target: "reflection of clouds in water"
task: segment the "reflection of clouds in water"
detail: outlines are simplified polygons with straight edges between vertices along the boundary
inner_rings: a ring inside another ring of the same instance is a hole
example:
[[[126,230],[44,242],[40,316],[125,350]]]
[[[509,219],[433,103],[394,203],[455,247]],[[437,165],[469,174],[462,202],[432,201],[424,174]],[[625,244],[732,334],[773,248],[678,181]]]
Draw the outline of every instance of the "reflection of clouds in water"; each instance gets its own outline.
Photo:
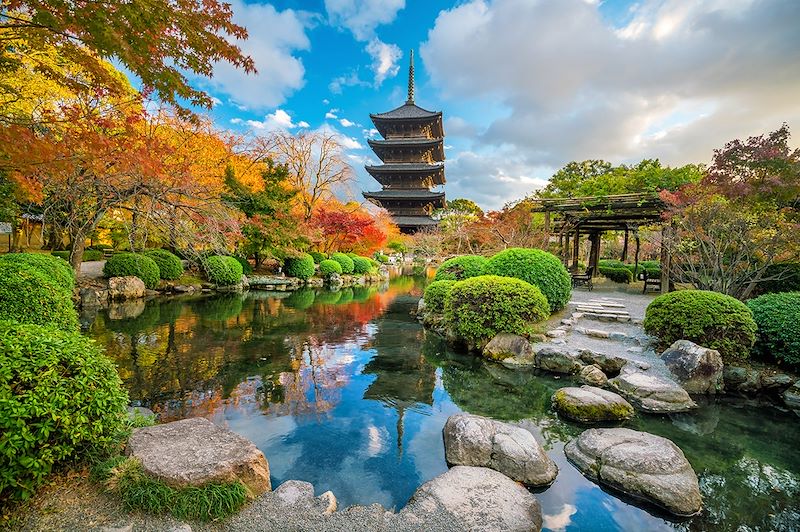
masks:
[[[444,450],[441,430],[450,415],[461,411],[448,397],[434,403],[429,416],[415,413],[409,415],[409,422],[412,416],[419,416],[420,420],[419,427],[407,443],[407,454],[412,459],[421,484],[446,471],[447,467],[444,457]]]
[[[567,526],[571,524],[571,516],[577,512],[577,508],[570,504],[566,504],[562,507],[561,511],[556,514],[547,514],[543,515],[543,527],[554,532],[565,530]]]
[[[371,424],[367,429],[367,447],[366,452],[367,456],[372,457],[379,455],[383,452],[387,442],[389,439],[389,433],[385,427],[381,427],[379,428]]]

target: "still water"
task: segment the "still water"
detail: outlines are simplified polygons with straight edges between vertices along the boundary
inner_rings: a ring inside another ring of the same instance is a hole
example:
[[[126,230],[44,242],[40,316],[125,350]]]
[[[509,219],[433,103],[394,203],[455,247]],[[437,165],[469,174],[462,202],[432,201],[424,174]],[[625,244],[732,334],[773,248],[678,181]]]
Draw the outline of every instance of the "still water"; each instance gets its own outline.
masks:
[[[478,358],[453,352],[436,336],[425,332],[410,314],[422,292],[423,279],[401,277],[382,287],[347,288],[337,292],[304,290],[290,294],[254,292],[244,295],[198,296],[137,302],[84,318],[84,323],[117,363],[132,400],[159,412],[162,422],[200,415],[251,439],[268,457],[274,487],[289,478],[310,481],[319,493],[332,489],[341,507],[378,502],[388,508],[402,508],[418,486],[446,470],[441,430],[449,415],[463,411],[521,423],[537,437],[561,469],[554,485],[537,494],[543,509],[546,530],[800,530],[800,420],[793,414],[738,401],[720,400],[703,406],[696,414],[637,417],[624,426],[668,437],[681,447],[699,476],[705,504],[702,515],[673,523],[653,509],[633,505],[587,481],[564,457],[563,444],[581,432],[581,426],[558,419],[549,409],[550,394],[571,382],[567,379],[510,370]]]

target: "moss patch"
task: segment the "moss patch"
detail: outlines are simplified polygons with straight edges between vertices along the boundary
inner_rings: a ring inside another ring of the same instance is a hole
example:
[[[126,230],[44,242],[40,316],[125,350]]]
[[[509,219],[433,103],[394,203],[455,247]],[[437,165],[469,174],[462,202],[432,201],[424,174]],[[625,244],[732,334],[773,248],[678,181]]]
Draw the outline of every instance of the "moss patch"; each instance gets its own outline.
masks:
[[[561,414],[570,419],[587,423],[591,422],[624,420],[633,416],[634,412],[633,408],[623,404],[618,404],[614,403],[606,405],[598,404],[576,404],[570,400],[565,391],[559,390],[552,395],[552,402],[555,409]]]

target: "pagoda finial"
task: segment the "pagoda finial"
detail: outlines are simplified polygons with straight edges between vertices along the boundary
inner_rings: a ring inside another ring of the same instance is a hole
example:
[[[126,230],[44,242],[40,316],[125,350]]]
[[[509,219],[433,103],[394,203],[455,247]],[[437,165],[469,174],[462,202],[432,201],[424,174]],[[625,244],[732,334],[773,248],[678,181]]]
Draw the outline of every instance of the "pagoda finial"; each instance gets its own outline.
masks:
[[[409,76],[408,83],[408,95],[407,104],[414,104],[414,54],[413,49],[410,52]]]

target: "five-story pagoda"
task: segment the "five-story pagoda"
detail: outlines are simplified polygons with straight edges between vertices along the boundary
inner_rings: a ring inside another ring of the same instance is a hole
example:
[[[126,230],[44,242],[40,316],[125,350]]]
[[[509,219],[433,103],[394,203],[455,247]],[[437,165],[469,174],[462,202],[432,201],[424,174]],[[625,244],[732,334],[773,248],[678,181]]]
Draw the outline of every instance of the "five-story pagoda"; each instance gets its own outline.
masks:
[[[365,198],[388,210],[394,221],[403,233],[412,233],[427,227],[435,226],[438,222],[431,217],[433,210],[445,207],[445,191],[433,191],[434,187],[441,186],[445,184],[442,113],[429,111],[417,106],[414,101],[414,77],[413,52],[411,50],[408,86],[408,98],[405,104],[389,112],[369,115],[384,140],[369,140],[369,145],[384,164],[364,167],[383,187],[380,191],[363,193]]]

